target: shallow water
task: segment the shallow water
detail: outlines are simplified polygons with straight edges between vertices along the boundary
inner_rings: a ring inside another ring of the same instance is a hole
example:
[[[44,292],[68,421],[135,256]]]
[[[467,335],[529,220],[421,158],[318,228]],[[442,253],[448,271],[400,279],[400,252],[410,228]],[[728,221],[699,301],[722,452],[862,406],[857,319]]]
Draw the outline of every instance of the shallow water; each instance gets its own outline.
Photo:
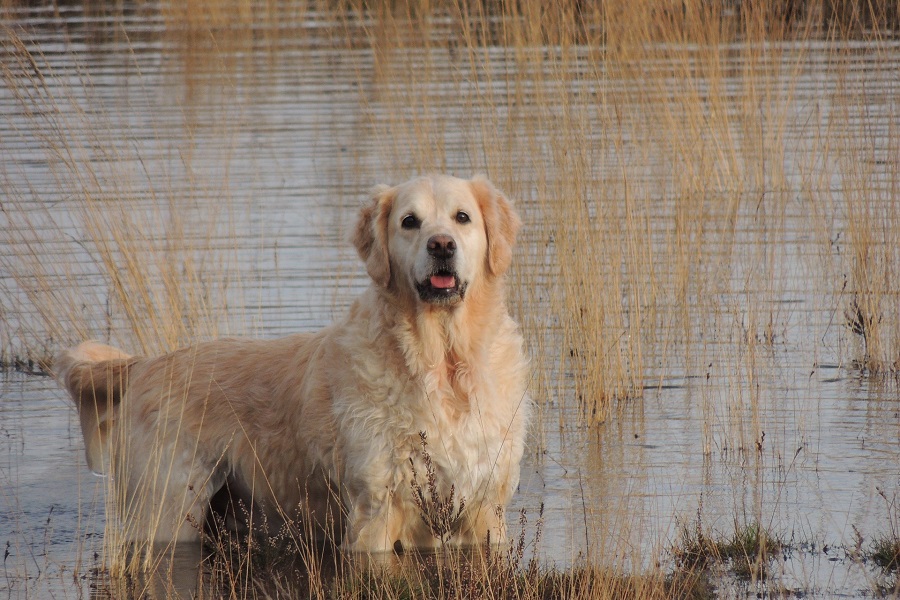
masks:
[[[122,14],[93,16],[76,7],[20,10],[11,23],[50,76],[24,100],[14,92],[29,88],[27,77],[0,89],[0,144],[6,205],[29,215],[27,220],[5,216],[8,255],[25,254],[27,240],[37,237],[45,260],[32,268],[57,282],[63,301],[72,289],[79,293],[54,329],[32,308],[41,283],[0,271],[5,297],[19,300],[1,312],[5,349],[56,347],[81,323],[120,342],[123,316],[105,308],[115,302],[95,267],[71,200],[87,191],[101,203],[122,203],[141,230],[135,236],[150,246],[179,226],[191,245],[167,250],[185,272],[228,268],[239,274],[229,285],[199,285],[228,316],[214,315],[196,335],[274,335],[320,327],[339,315],[367,281],[346,239],[356,210],[370,185],[396,177],[408,165],[395,147],[379,147],[379,122],[392,118],[389,93],[427,95],[427,110],[465,120],[467,107],[456,105],[454,80],[434,89],[409,81],[407,87],[379,89],[374,59],[361,42],[334,43],[335,30],[322,14],[254,27],[219,28],[214,45],[207,29],[171,28],[150,3]],[[897,522],[896,499],[900,485],[900,399],[895,383],[870,377],[850,364],[855,341],[833,299],[840,282],[823,283],[812,264],[829,261],[802,202],[787,202],[780,228],[769,233],[772,248],[760,243],[752,217],[735,234],[727,281],[746,283],[709,289],[712,325],[689,336],[659,334],[672,343],[647,356],[644,396],[621,402],[602,426],[578,428],[568,363],[555,372],[561,393],[535,399],[544,406],[509,519],[525,509],[531,536],[540,505],[545,506],[539,556],[564,567],[587,558],[610,567],[639,570],[672,561],[666,550],[699,515],[707,530],[727,536],[738,526],[758,522],[792,545],[771,567],[776,576],[754,584],[722,577],[720,594],[739,597],[782,591],[841,597],[869,596],[880,579],[879,570],[852,557],[859,538],[865,544]],[[104,484],[85,467],[77,418],[51,380],[9,371],[0,380],[0,543],[8,547],[0,587],[15,597],[86,597],[101,547]],[[899,52],[889,61],[870,61],[863,45],[849,75],[878,90],[869,112],[885,132],[896,131]],[[829,75],[812,47],[811,57],[799,78],[785,77],[799,124],[830,108],[819,95]],[[433,162],[463,175],[483,166],[465,133],[439,131],[446,143]],[[520,203],[526,222],[519,269],[541,269],[541,240],[527,233],[539,208],[533,197]],[[792,150],[782,168],[800,178],[815,127],[786,128]],[[897,159],[875,143],[871,180],[890,189]],[[750,283],[761,259],[778,277]],[[484,57],[501,71],[508,54],[496,47]],[[749,333],[762,313],[773,326],[769,335]],[[197,220],[174,224],[170,201]],[[651,234],[664,238],[669,224],[649,218]],[[27,73],[6,45],[3,63]],[[452,52],[433,59],[451,71],[456,68]],[[610,88],[640,86],[633,81],[607,81]],[[711,270],[727,261],[711,256]],[[410,61],[427,60],[410,50]],[[735,344],[744,335],[754,343]]]

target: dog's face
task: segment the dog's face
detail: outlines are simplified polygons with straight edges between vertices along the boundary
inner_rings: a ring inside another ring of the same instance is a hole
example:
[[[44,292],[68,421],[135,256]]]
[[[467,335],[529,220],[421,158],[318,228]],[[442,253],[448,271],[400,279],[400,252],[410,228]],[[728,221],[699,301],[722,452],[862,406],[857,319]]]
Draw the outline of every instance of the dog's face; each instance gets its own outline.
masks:
[[[362,210],[354,241],[371,277],[378,285],[413,294],[419,301],[430,304],[452,306],[464,300],[468,289],[485,278],[498,277],[508,268],[511,258],[511,249],[519,222],[507,200],[485,179],[465,180],[447,176],[432,176],[415,179],[393,188],[378,188],[371,204]]]
[[[441,178],[437,179],[419,179],[400,186],[396,193],[388,222],[388,253],[398,284],[405,284],[416,291],[422,302],[452,305],[464,298],[467,287],[481,275],[487,248],[487,238],[479,206],[468,183],[457,179]]]

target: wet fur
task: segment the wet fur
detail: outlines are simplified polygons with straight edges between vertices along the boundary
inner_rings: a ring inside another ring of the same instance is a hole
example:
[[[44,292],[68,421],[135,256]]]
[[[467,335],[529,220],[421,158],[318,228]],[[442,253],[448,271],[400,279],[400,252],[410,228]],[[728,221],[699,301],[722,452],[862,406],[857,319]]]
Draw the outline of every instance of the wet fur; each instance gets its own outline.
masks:
[[[117,502],[128,537],[158,542],[196,539],[212,498],[224,486],[238,490],[250,525],[297,518],[316,535],[340,541],[346,549],[369,552],[434,545],[438,542],[425,525],[413,500],[411,462],[424,474],[419,433],[425,431],[441,495],[448,498],[451,483],[457,500],[465,499],[465,509],[453,528],[451,541],[464,544],[502,540],[506,533],[502,513],[517,485],[529,409],[525,386],[527,365],[517,327],[507,312],[504,283],[519,222],[507,199],[486,180],[432,176],[376,190],[370,203],[361,210],[353,241],[373,282],[342,320],[317,333],[305,333],[274,340],[225,339],[202,343],[159,357],[133,357],[103,344],[88,342],[60,354],[54,365],[56,377],[72,396],[78,409],[90,468],[113,475]],[[452,264],[460,280],[465,279],[465,296],[451,305],[436,305],[419,299],[414,284],[429,267],[424,241],[435,232],[455,236],[459,249]],[[421,212],[422,227],[412,232],[399,226],[405,212]],[[470,223],[459,223],[455,216],[462,209],[473,215]]]

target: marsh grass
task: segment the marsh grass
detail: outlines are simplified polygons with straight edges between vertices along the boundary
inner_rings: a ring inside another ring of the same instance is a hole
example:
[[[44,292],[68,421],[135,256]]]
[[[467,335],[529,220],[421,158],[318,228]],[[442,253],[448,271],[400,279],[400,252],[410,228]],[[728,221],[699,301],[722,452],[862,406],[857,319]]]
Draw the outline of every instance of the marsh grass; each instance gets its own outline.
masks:
[[[124,143],[109,143],[124,115],[106,113],[92,93],[93,83],[86,72],[74,83],[60,80],[38,52],[28,48],[15,30],[4,27],[4,46],[8,59],[3,64],[3,77],[8,88],[14,91],[29,121],[15,125],[25,149],[46,166],[59,187],[51,198],[40,197],[30,185],[28,173],[4,171],[3,242],[9,252],[3,254],[4,279],[1,291],[5,306],[19,306],[22,310],[0,315],[4,324],[2,338],[7,357],[29,357],[46,363],[53,349],[89,338],[111,339],[138,353],[153,353],[181,347],[193,340],[217,336],[227,331],[226,308],[230,292],[241,285],[232,270],[234,257],[226,246],[209,253],[221,238],[233,235],[233,220],[239,212],[228,207],[228,190],[222,188],[217,203],[197,201],[208,182],[189,180],[175,190],[164,187],[172,179],[166,168],[178,170],[186,165],[148,164],[135,149]],[[182,148],[181,161],[188,161],[189,148]]]
[[[871,541],[868,554],[869,559],[885,571],[897,571],[900,567],[900,541],[892,534],[888,534],[877,537]]]
[[[334,168],[353,189],[429,171],[484,172],[515,200],[526,224],[508,288],[510,301],[530,346],[534,366],[530,392],[537,401],[536,456],[546,428],[598,430],[671,372],[712,375],[726,384],[703,394],[704,453],[753,450],[765,438],[766,400],[760,385],[775,364],[775,348],[790,334],[791,316],[780,301],[801,281],[818,281],[817,300],[846,324],[841,350],[861,372],[897,374],[900,357],[900,314],[897,310],[900,237],[897,64],[890,34],[898,19],[895,4],[773,1],[686,3],[677,10],[653,2],[360,2],[303,4],[296,8],[211,1],[161,4],[166,36],[175,41],[186,72],[186,103],[210,71],[227,90],[242,53],[306,35],[301,22],[312,14],[329,25],[327,34],[309,42],[367,55],[358,75],[360,124],[351,159]],[[204,174],[191,160],[198,143],[190,113],[184,117],[189,134],[170,141],[168,128],[154,135],[175,154],[154,162],[143,155],[154,148],[115,141],[124,119],[96,101],[89,72],[64,81],[15,29],[4,28],[3,79],[25,116],[16,147],[42,162],[58,193],[46,199],[21,162],[2,167],[3,207],[1,218],[0,349],[4,362],[32,369],[65,345],[97,337],[149,354],[227,333],[252,334],[258,314],[237,314],[258,275],[241,267],[244,210],[231,195],[227,168]],[[495,591],[520,597],[664,597],[675,589],[705,589],[707,561],[723,560],[757,578],[777,548],[760,525],[735,526],[734,539],[718,540],[698,525],[684,537],[677,571],[630,575],[595,565],[620,560],[597,549],[588,563],[562,571],[512,562],[504,578],[492,579],[486,557],[474,566],[439,561],[407,577],[350,569],[339,577],[326,576],[318,549],[298,549],[308,580],[274,577],[274,591],[256,589],[277,550],[257,552],[244,542],[212,541],[216,587],[233,597],[285,595],[297,590],[338,597],[449,597],[448,591]],[[828,65],[817,105],[798,104],[799,85],[816,54]],[[126,539],[110,514],[105,563],[121,564]],[[639,537],[624,514],[622,538]],[[235,138],[225,117],[217,136]],[[112,568],[114,577],[142,566]],[[884,77],[869,86],[867,71]],[[229,165],[231,148],[223,148],[222,162]]]
[[[703,599],[714,597],[714,588],[704,572],[696,570],[678,570],[666,575],[637,576],[582,564],[564,570],[542,565],[538,559],[541,527],[540,516],[531,538],[526,531],[527,518],[524,512],[519,515],[520,530],[506,546],[463,549],[444,548],[430,553],[410,552],[376,558],[342,555],[327,547],[296,546],[294,542],[283,536],[256,538],[238,536],[222,528],[217,535],[205,535],[200,583],[193,595],[198,598],[268,598],[293,597],[397,600],[401,599],[500,598],[535,600],[568,599],[672,598]],[[127,597],[137,596],[136,591],[151,589],[141,575],[112,577],[107,573],[95,573],[95,584],[100,594],[108,591],[114,598],[123,593]],[[179,591],[170,584],[169,592]]]
[[[877,488],[877,493],[887,506],[888,522],[888,530],[882,534],[877,535],[871,540],[866,557],[886,572],[895,573],[900,570],[900,507],[896,492],[890,496],[883,488]]]
[[[719,3],[696,4],[675,12],[642,3],[608,3],[592,9],[576,3],[495,5],[473,2],[422,7],[410,2],[383,9],[370,34],[375,70],[374,92],[366,102],[372,140],[385,151],[380,171],[401,173],[461,168],[484,170],[518,201],[526,219],[526,253],[518,262],[512,297],[539,361],[534,394],[579,410],[587,423],[604,423],[619,401],[639,397],[648,378],[667,372],[673,346],[685,349],[679,357],[695,370],[721,356],[721,346],[696,347],[697,340],[734,336],[735,344],[724,355],[748,361],[737,385],[752,389],[761,368],[745,340],[774,340],[789,319],[775,304],[793,285],[783,266],[793,260],[788,216],[805,210],[822,217],[818,250],[802,252],[832,254],[831,239],[851,222],[850,249],[837,254],[832,301],[841,313],[855,297],[864,310],[866,343],[856,362],[864,369],[892,371],[896,320],[885,307],[891,304],[896,227],[895,206],[888,198],[897,181],[896,160],[881,158],[876,179],[866,155],[890,156],[897,111],[891,102],[877,119],[859,112],[871,104],[863,89],[838,86],[822,91],[832,110],[823,121],[814,121],[794,101],[811,56],[808,43],[820,40],[828,56],[842,57],[848,35],[871,40],[875,64],[893,59],[881,36],[863,24],[893,22],[888,4],[874,4],[856,14],[832,12],[813,2],[787,15],[781,2],[749,2],[736,11]],[[810,148],[796,132],[824,130],[827,139]],[[846,181],[840,199],[821,171]],[[451,99],[434,91],[448,84],[457,92]],[[844,68],[836,61],[834,76],[842,81]],[[752,441],[760,429],[739,433]],[[876,136],[866,128],[884,123]],[[842,276],[853,282],[840,292]],[[758,405],[751,396],[739,402]]]
[[[879,115],[865,112],[883,86],[870,92],[841,73],[855,60],[839,43],[852,34],[871,41],[874,65],[887,60],[880,31],[896,17],[887,4],[875,2],[857,13],[834,12],[813,1],[786,15],[781,3],[758,1],[733,11],[718,3],[690,6],[680,13],[638,3],[607,4],[590,10],[576,3],[495,5],[481,2],[325,7],[316,15],[335,24],[330,42],[354,50],[367,43],[372,57],[373,81],[362,80],[363,139],[380,149],[374,169],[392,180],[428,170],[485,171],[519,203],[527,224],[510,294],[538,362],[533,395],[577,408],[587,423],[603,423],[619,400],[640,396],[649,378],[664,376],[676,359],[692,370],[707,364],[712,350],[694,346],[713,331],[737,327],[774,336],[787,318],[770,307],[789,283],[779,272],[787,255],[785,216],[799,197],[813,214],[826,255],[840,233],[849,241],[830,266],[836,299],[851,331],[863,337],[856,364],[873,371],[894,372],[900,326],[895,315],[898,220],[896,204],[896,105],[889,101]],[[7,29],[12,58],[3,75],[24,106],[48,106],[31,123],[65,198],[49,206],[18,184],[19,173],[6,173],[12,210],[6,211],[12,287],[5,290],[10,306],[26,305],[39,313],[22,324],[8,314],[2,340],[7,363],[52,354],[52,346],[87,337],[121,336],[142,352],[166,349],[221,333],[237,289],[249,282],[236,268],[238,249],[219,242],[238,235],[239,208],[229,205],[229,189],[205,190],[208,182],[188,179],[188,193],[164,187],[180,169],[158,176],[131,148],[104,143],[115,115],[91,114],[72,103],[40,60]],[[199,30],[214,57],[227,57],[241,31],[278,21],[301,22],[306,13],[202,1],[196,7],[161,5],[168,31],[185,35]],[[831,110],[816,122],[796,113],[794,85],[810,58],[803,42],[820,40],[835,59],[836,87],[825,91]],[[813,148],[801,148],[791,132],[799,127],[822,132]],[[819,173],[824,170],[841,182],[838,191]],[[735,251],[746,244],[756,255],[746,258]],[[214,59],[211,70],[227,72],[229,66]],[[458,92],[452,98],[438,91],[450,85]],[[189,164],[191,139],[180,153]],[[226,205],[206,201],[216,191]],[[670,349],[685,348],[679,360]],[[86,73],[79,85],[92,86]]]
[[[744,525],[735,522],[733,531],[728,535],[707,530],[699,513],[692,523],[682,524],[680,537],[670,550],[678,568],[689,572],[722,569],[726,570],[741,580],[763,580],[768,577],[770,563],[791,549],[789,544],[768,531],[755,521]]]
[[[241,281],[234,273],[234,248],[220,242],[233,234],[234,218],[241,212],[230,207],[228,190],[220,188],[218,202],[197,201],[217,185],[192,179],[171,188],[167,168],[178,170],[187,165],[150,164],[130,145],[117,143],[115,132],[124,116],[106,113],[92,93],[92,80],[83,71],[75,82],[57,76],[38,51],[29,47],[18,32],[4,25],[2,76],[22,107],[26,121],[14,124],[23,151],[44,166],[58,187],[51,197],[39,197],[25,169],[26,160],[4,168],[0,235],[5,250],[0,256],[0,305],[21,310],[1,310],[3,359],[16,368],[47,372],[54,352],[85,339],[105,339],[139,354],[154,354],[227,333],[236,315],[228,315],[229,302],[240,296]],[[120,510],[128,504],[108,477],[103,559],[115,575],[150,568],[156,559],[142,549],[132,551],[130,540],[146,538],[148,532],[128,531],[122,527]],[[167,459],[160,450],[155,461],[163,469]],[[189,148],[181,148],[180,161],[188,161]]]

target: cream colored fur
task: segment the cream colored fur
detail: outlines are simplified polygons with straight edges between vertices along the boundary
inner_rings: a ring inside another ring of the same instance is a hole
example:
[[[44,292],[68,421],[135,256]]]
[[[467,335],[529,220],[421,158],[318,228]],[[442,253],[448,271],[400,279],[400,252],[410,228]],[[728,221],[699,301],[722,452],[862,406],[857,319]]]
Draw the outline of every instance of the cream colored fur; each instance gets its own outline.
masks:
[[[529,411],[522,340],[505,304],[504,275],[510,264],[518,220],[507,200],[487,180],[431,176],[380,189],[361,211],[353,241],[374,283],[354,303],[344,319],[321,331],[271,340],[225,339],[202,343],[156,358],[131,357],[119,350],[90,341],[64,352],[55,360],[55,375],[77,402],[90,468],[113,475],[118,506],[129,537],[159,541],[196,539],[213,494],[227,482],[253,509],[253,520],[297,519],[350,550],[376,552],[396,547],[429,547],[437,543],[413,503],[412,463],[425,486],[420,433],[425,432],[441,496],[448,497],[451,483],[457,500],[466,502],[461,518],[453,526],[450,542],[465,544],[505,538],[503,510],[517,486]],[[446,280],[430,280],[439,262],[464,293],[443,289],[420,292],[416,286]],[[454,240],[453,257],[440,262],[427,247],[433,239]]]

